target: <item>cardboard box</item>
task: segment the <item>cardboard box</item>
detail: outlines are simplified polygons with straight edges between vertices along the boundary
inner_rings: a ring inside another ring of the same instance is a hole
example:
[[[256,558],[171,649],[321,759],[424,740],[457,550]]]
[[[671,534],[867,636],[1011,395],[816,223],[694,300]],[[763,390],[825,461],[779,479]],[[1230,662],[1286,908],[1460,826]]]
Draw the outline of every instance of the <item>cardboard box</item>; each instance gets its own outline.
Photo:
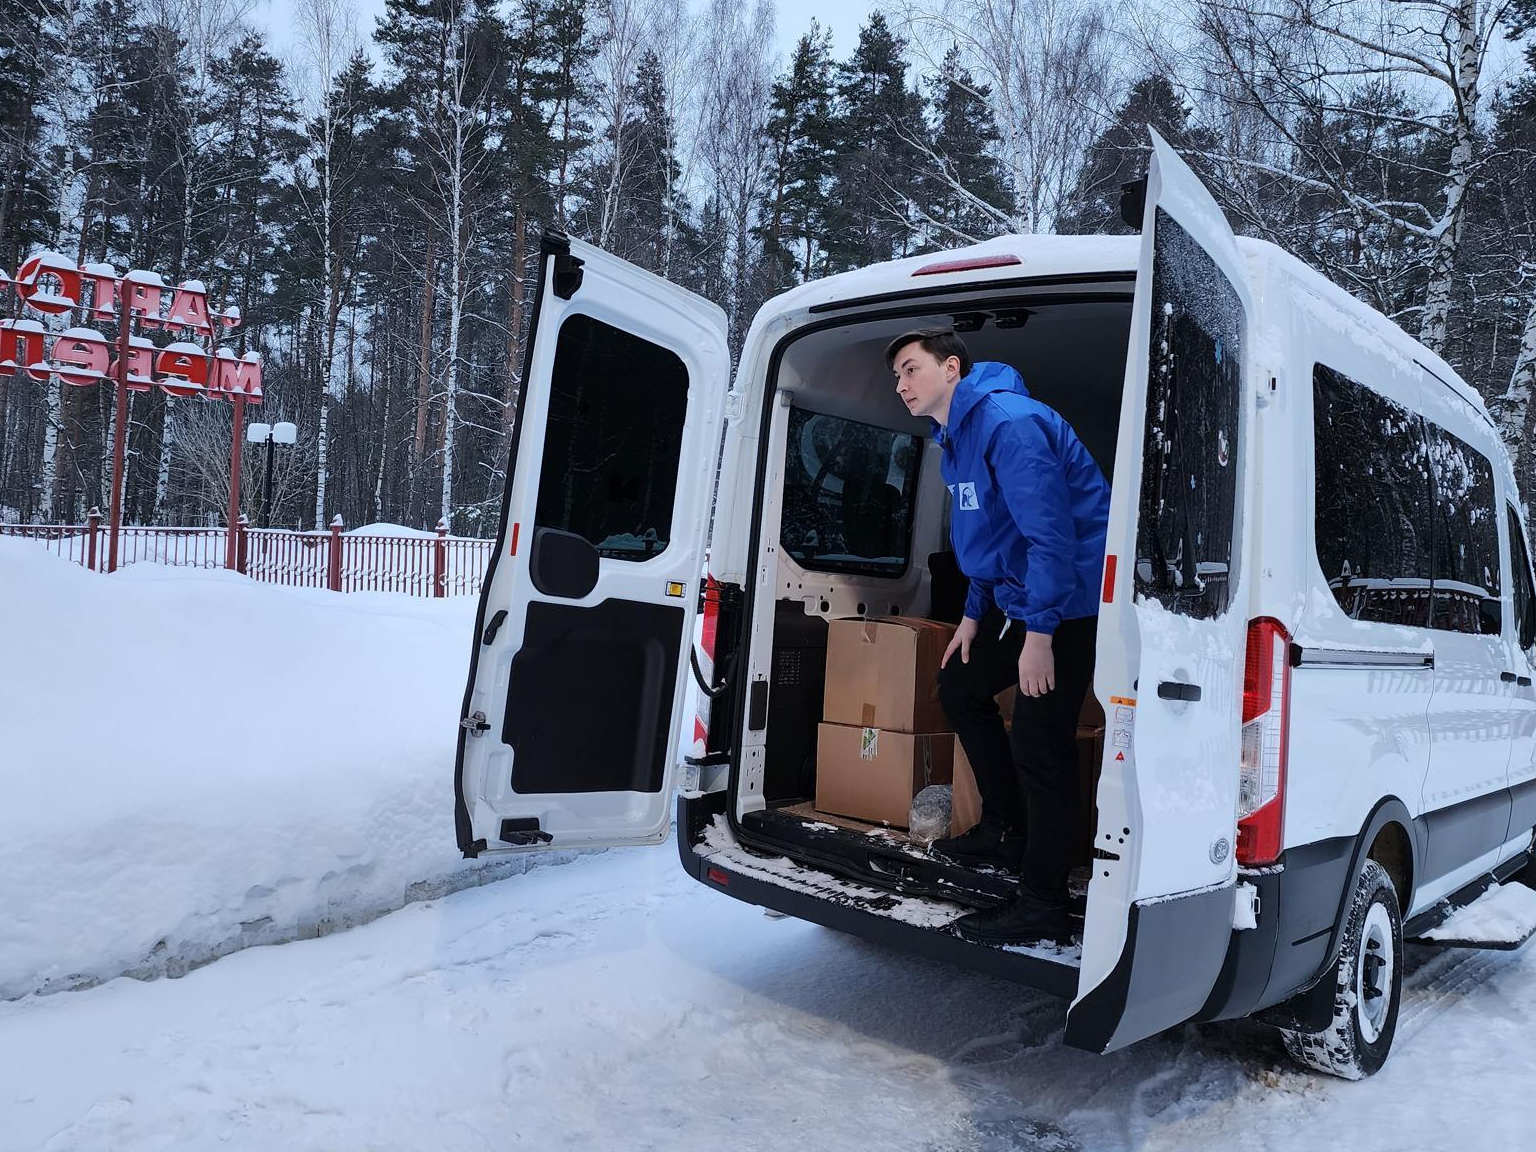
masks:
[[[968,758],[956,738],[952,774],[950,836],[957,836],[979,823],[981,816],[981,797]]]
[[[956,743],[951,733],[912,734],[888,731],[875,728],[824,723],[819,726],[815,806],[821,812],[904,828],[908,825],[911,803],[916,793],[929,784],[947,784],[951,782]]]
[[[1073,863],[1083,863],[1091,856],[1090,847],[1096,822],[1095,798],[1103,752],[1104,728],[1080,725],[1077,731],[1078,763],[1080,783],[1078,821],[1079,835],[1074,846]],[[971,767],[962,747],[956,739],[952,772],[952,813],[950,836],[959,835],[979,822],[981,815],[981,799]]]
[[[952,731],[938,698],[936,679],[944,651],[954,633],[954,625],[908,617],[832,620],[829,629],[823,719],[829,723],[900,733],[938,733]]]

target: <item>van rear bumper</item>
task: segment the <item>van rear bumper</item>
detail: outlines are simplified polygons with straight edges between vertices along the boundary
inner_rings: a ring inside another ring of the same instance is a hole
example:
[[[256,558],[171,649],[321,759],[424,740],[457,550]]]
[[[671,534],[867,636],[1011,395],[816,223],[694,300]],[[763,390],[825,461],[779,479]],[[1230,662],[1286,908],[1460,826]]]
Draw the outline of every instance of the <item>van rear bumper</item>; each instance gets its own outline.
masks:
[[[724,811],[725,792],[678,797],[676,813],[677,838],[680,860],[685,871],[708,888],[735,899],[907,951],[1068,998],[1077,994],[1078,965],[1025,952],[967,943],[946,928],[917,925],[821,895],[788,887],[740,870],[704,844],[705,832]],[[838,878],[826,875],[828,883],[839,883]]]

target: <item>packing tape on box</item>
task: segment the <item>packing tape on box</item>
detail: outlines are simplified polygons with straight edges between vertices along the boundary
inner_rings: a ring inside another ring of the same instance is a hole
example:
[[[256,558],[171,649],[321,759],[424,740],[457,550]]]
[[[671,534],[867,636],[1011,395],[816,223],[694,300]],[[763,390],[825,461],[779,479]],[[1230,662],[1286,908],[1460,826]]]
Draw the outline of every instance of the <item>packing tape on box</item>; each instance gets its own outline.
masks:
[[[872,703],[866,702],[861,705],[861,721],[864,727],[870,728],[875,725],[876,717],[876,705]]]

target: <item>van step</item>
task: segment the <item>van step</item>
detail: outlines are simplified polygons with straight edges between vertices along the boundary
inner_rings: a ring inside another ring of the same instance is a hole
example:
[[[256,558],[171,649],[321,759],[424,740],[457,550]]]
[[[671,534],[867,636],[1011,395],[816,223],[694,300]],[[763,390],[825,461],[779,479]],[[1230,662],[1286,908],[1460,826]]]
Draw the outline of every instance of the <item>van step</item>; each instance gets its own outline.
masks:
[[[1536,933],[1536,890],[1514,881],[1500,885],[1495,885],[1477,899],[1453,912],[1437,926],[1417,938],[1422,941],[1440,946],[1508,950],[1516,949]]]

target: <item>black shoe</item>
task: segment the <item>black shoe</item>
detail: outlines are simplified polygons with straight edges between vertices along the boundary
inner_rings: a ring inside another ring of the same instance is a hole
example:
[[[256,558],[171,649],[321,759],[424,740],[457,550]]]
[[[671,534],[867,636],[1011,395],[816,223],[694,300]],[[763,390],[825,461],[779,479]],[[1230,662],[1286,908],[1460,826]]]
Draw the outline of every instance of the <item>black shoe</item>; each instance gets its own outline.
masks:
[[[1042,902],[1022,892],[1009,903],[997,908],[967,914],[954,921],[953,929],[961,938],[972,942],[996,945],[1018,945],[1038,943],[1067,943],[1071,937],[1071,926],[1066,904]]]
[[[997,822],[984,819],[961,835],[937,840],[930,847],[935,855],[966,866],[987,865],[1002,867],[1017,872],[1023,856],[1024,840],[1022,832]]]

